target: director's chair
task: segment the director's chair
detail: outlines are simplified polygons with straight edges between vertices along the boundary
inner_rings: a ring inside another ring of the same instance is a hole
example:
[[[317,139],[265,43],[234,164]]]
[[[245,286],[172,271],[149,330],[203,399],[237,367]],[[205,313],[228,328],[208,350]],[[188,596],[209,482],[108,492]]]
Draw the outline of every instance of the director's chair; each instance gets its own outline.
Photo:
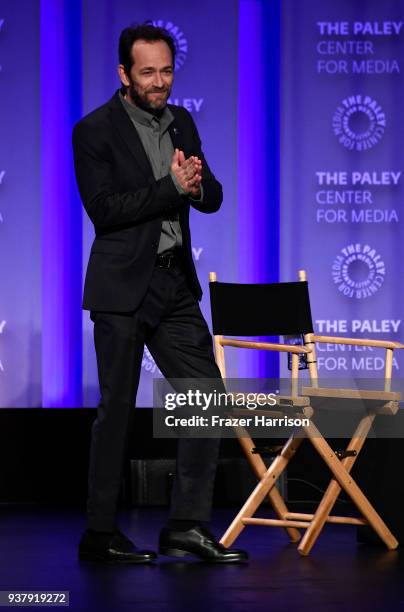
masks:
[[[211,312],[216,360],[222,376],[226,379],[225,347],[286,352],[292,354],[291,379],[291,395],[278,397],[277,408],[292,407],[298,413],[311,417],[318,400],[344,400],[365,402],[366,409],[345,451],[333,451],[311,418],[308,426],[304,425],[292,434],[281,448],[268,468],[247,430],[239,427],[235,431],[244,452],[259,482],[222,537],[221,544],[230,547],[246,525],[278,526],[285,528],[292,542],[299,542],[298,550],[301,555],[308,555],[326,523],[361,525],[370,525],[389,549],[397,548],[398,542],[351,476],[350,472],[361,450],[377,414],[396,414],[401,394],[391,390],[393,351],[404,347],[401,343],[379,340],[368,340],[315,335],[313,329],[306,272],[299,271],[299,282],[263,284],[238,284],[217,282],[216,273],[210,273]],[[375,390],[324,388],[320,387],[316,362],[316,343],[347,344],[380,348],[386,350],[384,390]],[[275,485],[305,438],[309,439],[316,451],[332,473],[332,478],[314,514],[290,512]],[[361,518],[329,515],[341,491],[345,491],[359,511]],[[304,346],[244,340],[233,336],[303,336]],[[299,355],[305,355],[311,384],[298,391]],[[267,496],[276,515],[276,519],[253,517],[256,511]],[[299,529],[306,530],[302,540]]]

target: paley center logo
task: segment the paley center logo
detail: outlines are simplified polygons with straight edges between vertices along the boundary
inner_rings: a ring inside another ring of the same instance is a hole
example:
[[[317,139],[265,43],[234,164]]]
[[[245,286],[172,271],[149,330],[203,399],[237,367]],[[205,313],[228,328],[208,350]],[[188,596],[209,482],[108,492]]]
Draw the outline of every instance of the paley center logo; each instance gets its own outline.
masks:
[[[183,33],[178,26],[169,21],[165,22],[164,20],[153,20],[152,23],[155,27],[160,27],[166,29],[170,33],[174,40],[176,48],[175,70],[179,70],[185,62],[187,56],[188,50],[188,42]]]
[[[369,96],[364,96],[359,94],[345,98],[337,108],[333,116],[332,125],[334,134],[338,137],[339,142],[345,147],[350,150],[361,151],[370,149],[376,145],[383,137],[386,126],[386,117],[380,104],[374,99]]]
[[[145,370],[145,371],[156,375],[160,374],[160,371],[155,362],[154,359],[151,354],[147,347],[145,345],[144,350],[141,367]]]
[[[338,290],[344,295],[350,298],[362,299],[369,297],[377,292],[383,284],[386,272],[385,265],[380,254],[368,244],[355,243],[357,244],[351,244],[343,248],[334,260],[332,267],[332,275],[334,283],[338,286]]]

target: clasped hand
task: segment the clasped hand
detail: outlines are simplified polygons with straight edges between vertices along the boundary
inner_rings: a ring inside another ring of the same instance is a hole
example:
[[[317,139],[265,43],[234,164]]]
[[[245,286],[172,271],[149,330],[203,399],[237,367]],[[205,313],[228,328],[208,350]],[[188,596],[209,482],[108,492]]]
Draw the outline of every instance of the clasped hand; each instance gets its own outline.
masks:
[[[171,164],[171,170],[181,186],[187,194],[194,198],[200,197],[200,187],[202,179],[202,162],[197,156],[191,156],[186,159],[183,151],[175,148]]]

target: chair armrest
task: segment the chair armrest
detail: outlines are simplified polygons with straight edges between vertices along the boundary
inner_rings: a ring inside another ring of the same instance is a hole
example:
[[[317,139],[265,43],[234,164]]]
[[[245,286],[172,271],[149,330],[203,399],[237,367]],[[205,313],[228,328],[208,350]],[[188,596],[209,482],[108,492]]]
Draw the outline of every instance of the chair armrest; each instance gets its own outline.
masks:
[[[304,346],[300,345],[290,345],[284,344],[249,341],[236,340],[223,338],[218,341],[223,346],[230,346],[238,348],[258,349],[263,350],[294,353],[297,354],[308,353],[313,352]]]
[[[379,340],[356,338],[337,337],[329,336],[323,336],[313,335],[314,342],[322,343],[343,344],[351,345],[366,346],[378,348],[395,349],[403,349],[404,345],[398,342],[383,340]]]

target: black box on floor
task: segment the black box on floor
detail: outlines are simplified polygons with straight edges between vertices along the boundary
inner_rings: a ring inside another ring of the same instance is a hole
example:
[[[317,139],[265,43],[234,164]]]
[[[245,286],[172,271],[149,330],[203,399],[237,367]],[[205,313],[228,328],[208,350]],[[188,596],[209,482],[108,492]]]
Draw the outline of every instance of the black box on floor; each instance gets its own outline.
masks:
[[[139,459],[131,461],[131,502],[133,506],[169,506],[171,491],[175,475],[176,459],[162,459]],[[257,481],[247,461],[242,458],[224,458],[219,460],[214,488],[213,505],[217,507],[222,506],[234,506],[241,505],[247,498],[256,485]],[[286,477],[281,478],[279,484],[280,493],[285,496],[286,490]]]

